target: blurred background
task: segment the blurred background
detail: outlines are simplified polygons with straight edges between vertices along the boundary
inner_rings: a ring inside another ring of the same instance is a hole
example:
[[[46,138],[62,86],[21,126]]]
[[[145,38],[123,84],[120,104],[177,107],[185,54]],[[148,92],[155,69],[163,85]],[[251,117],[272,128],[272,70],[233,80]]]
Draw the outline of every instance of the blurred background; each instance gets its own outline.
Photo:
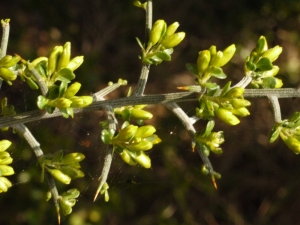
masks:
[[[300,224],[299,214],[300,198],[300,159],[280,141],[268,144],[269,134],[273,124],[273,116],[267,99],[251,99],[250,117],[242,119],[240,126],[228,127],[220,121],[215,130],[225,130],[225,141],[222,155],[211,155],[210,159],[216,171],[222,174],[222,179],[217,181],[218,190],[214,189],[209,177],[201,174],[202,163],[198,154],[192,151],[189,137],[178,120],[162,106],[148,106],[149,110],[153,112],[154,118],[148,122],[154,125],[163,141],[150,152],[153,167],[149,170],[125,165],[118,157],[114,158],[108,181],[110,188],[110,201],[106,204],[101,196],[94,204],[92,200],[98,184],[98,178],[101,172],[105,146],[101,143],[99,122],[106,118],[101,111],[77,115],[74,119],[55,118],[26,124],[40,143],[46,155],[62,149],[65,153],[80,151],[86,155],[83,165],[86,177],[73,181],[70,186],[58,185],[60,193],[76,186],[82,193],[71,215],[63,218],[61,224],[82,225],[122,224],[127,225],[201,225]],[[129,87],[134,87],[137,82],[141,66],[138,57],[140,51],[134,37],[144,38],[144,11],[133,6],[132,0],[117,1],[83,0],[64,1],[54,0],[0,1],[0,18],[11,18],[11,29],[8,54],[18,53],[25,59],[32,60],[39,56],[47,56],[54,46],[63,44],[69,40],[72,44],[72,56],[85,55],[84,64],[76,71],[77,81],[83,83],[79,95],[88,95],[105,87],[110,80],[116,82],[118,78],[128,79],[128,85],[110,94],[107,98],[125,97]],[[284,87],[297,87],[299,82],[300,1],[295,0],[239,0],[220,0],[154,1],[154,20],[164,19],[169,25],[177,20],[180,24],[179,31],[186,31],[186,38],[175,50],[171,61],[152,68],[145,94],[176,92],[176,86],[194,84],[194,77],[185,70],[185,63],[195,63],[199,51],[214,45],[220,50],[235,42],[238,52],[224,70],[230,80],[236,83],[243,77],[243,61],[254,47],[257,39],[262,35],[266,36],[270,47],[277,45],[283,46],[283,53],[275,64],[280,66],[279,76],[284,82]],[[16,174],[10,177],[14,186],[6,193],[0,195],[0,224],[57,225],[53,201],[46,202],[47,183],[40,183],[40,169],[31,150],[23,139],[10,131],[1,134],[1,139],[11,139],[14,144],[10,149]],[[14,104],[18,113],[35,109],[37,94],[20,81],[15,81],[12,87],[3,84],[0,95],[9,97],[9,103]],[[287,118],[298,109],[299,99],[281,99],[283,118]],[[196,103],[181,104],[189,115],[194,115]],[[196,126],[200,131],[206,124],[200,121]]]

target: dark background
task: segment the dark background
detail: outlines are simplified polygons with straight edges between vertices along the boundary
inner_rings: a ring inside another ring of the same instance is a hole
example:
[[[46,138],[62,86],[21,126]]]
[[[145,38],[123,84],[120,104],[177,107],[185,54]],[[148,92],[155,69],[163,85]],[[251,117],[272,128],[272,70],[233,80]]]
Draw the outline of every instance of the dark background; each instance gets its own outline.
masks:
[[[239,126],[229,127],[220,122],[215,129],[225,131],[224,153],[219,156],[211,155],[210,158],[216,171],[222,173],[222,179],[217,181],[219,190],[214,189],[209,177],[201,174],[200,170],[202,163],[197,153],[191,151],[190,140],[179,121],[162,106],[148,106],[155,115],[149,123],[156,126],[157,132],[163,141],[150,152],[153,166],[150,170],[124,165],[119,157],[115,157],[108,181],[110,188],[110,201],[106,204],[101,197],[93,204],[92,199],[98,184],[97,179],[101,172],[104,146],[100,139],[100,128],[97,124],[105,118],[101,112],[77,115],[74,120],[57,118],[27,124],[40,143],[46,154],[62,149],[66,152],[81,151],[87,156],[82,165],[86,175],[84,179],[73,181],[69,187],[57,185],[61,193],[75,186],[82,192],[71,216],[63,218],[62,224],[79,225],[113,224],[206,225],[300,224],[299,210],[300,206],[300,159],[279,140],[272,144],[268,143],[269,134],[273,124],[273,116],[267,99],[251,99],[251,115],[243,120]],[[39,56],[47,56],[53,47],[71,40],[72,46],[72,56],[84,55],[86,61],[76,72],[77,80],[83,84],[80,93],[87,95],[105,87],[108,81],[116,82],[118,78],[128,79],[129,86],[135,87],[141,67],[138,58],[139,48],[134,37],[144,38],[144,11],[133,6],[132,1],[93,1],[89,0],[59,1],[20,0],[20,1],[0,1],[0,18],[11,18],[11,31],[8,54],[18,53],[25,59],[32,60]],[[185,70],[185,62],[196,62],[198,51],[209,48],[212,44],[222,49],[233,43],[237,45],[237,52],[232,61],[224,69],[229,79],[235,83],[243,77],[243,60],[251,51],[260,35],[266,36],[270,47],[277,45],[283,46],[283,53],[275,64],[280,65],[279,77],[283,79],[285,87],[296,87],[299,82],[299,58],[300,2],[296,0],[241,0],[237,1],[231,0],[222,1],[186,0],[154,1],[154,20],[165,19],[168,24],[177,21],[181,24],[178,30],[186,32],[186,37],[182,44],[175,48],[172,61],[152,67],[146,93],[160,93],[175,92],[177,86],[192,84],[194,77]],[[52,201],[44,202],[47,185],[39,182],[40,169],[34,156],[24,140],[9,131],[2,134],[1,139],[7,138],[15,142],[10,150],[14,160],[13,165],[17,174],[10,177],[14,186],[6,193],[0,195],[0,224],[56,224],[56,216]],[[30,90],[20,81],[16,81],[11,88],[4,84],[1,90],[1,96],[8,96],[10,103],[15,105],[17,113],[35,109],[36,92]],[[297,99],[281,99],[283,118],[286,118],[299,108]],[[113,98],[126,95],[129,87],[124,87],[111,94],[106,98]],[[197,103],[182,104],[189,115],[193,115]],[[196,125],[200,131],[206,123],[200,123]]]

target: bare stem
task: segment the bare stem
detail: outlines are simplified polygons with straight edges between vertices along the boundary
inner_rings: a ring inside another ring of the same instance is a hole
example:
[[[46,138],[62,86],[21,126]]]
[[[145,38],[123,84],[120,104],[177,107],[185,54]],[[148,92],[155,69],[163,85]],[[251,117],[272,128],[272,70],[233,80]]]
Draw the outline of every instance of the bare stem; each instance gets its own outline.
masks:
[[[271,104],[273,110],[274,118],[275,122],[277,123],[281,123],[282,119],[281,118],[281,112],[280,105],[278,99],[278,97],[274,96],[268,96],[268,98]]]
[[[1,42],[1,46],[0,59],[4,57],[6,55],[9,38],[9,34],[10,28],[9,21],[11,20],[7,19],[1,21],[3,30],[2,38]]]

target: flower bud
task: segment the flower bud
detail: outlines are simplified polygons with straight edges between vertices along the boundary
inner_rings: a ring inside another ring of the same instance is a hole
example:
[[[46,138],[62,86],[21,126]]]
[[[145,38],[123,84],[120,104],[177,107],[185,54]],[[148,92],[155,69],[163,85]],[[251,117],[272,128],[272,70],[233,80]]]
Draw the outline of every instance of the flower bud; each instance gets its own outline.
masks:
[[[5,177],[0,177],[0,193],[3,192],[7,192],[8,188],[10,188],[12,185],[10,181]]]
[[[268,46],[266,38],[263,36],[261,36],[258,40],[256,45],[255,50],[258,54],[262,54],[261,53],[266,51],[268,48]]]
[[[75,58],[71,59],[67,66],[67,68],[68,68],[73,71],[77,69],[83,62],[84,60],[84,56],[76,56],[78,57],[73,57]]]
[[[299,154],[300,152],[300,144],[299,140],[295,139],[297,138],[291,137],[282,137],[282,134],[281,136],[282,138],[285,143],[288,147],[290,149],[296,154]]]
[[[11,61],[12,57],[11,55],[5,55],[4,57],[0,59],[0,67],[4,67],[2,66],[7,67],[5,65]]]
[[[120,156],[124,162],[128,164],[129,165],[133,166],[137,165],[136,161],[131,157],[125,149],[120,153]]]
[[[166,48],[167,49],[172,48],[176,46],[184,39],[185,35],[185,33],[183,32],[180,32],[176,33],[163,39],[162,43],[161,41],[162,46]]]
[[[59,170],[57,169],[49,169],[48,172],[57,180],[62,183],[66,184],[70,184],[71,180],[71,177],[70,177]]]
[[[263,75],[263,77],[272,77],[278,74],[279,70],[279,67],[275,65],[274,65],[272,69],[264,72]]]
[[[178,22],[174,22],[174,23],[168,26],[166,31],[165,36],[166,37],[173,35],[176,31],[179,26],[179,23]]]
[[[74,108],[81,108],[85,107],[89,105],[93,102],[93,98],[90,96],[74,96],[69,99],[73,102],[72,103],[70,106]]]
[[[150,168],[151,168],[151,160],[148,155],[147,155],[143,152],[139,152],[135,158],[135,161],[141,166],[147,169]]]
[[[81,84],[78,82],[76,82],[74,83],[68,87],[63,96],[66,98],[70,98],[74,96],[79,90],[81,88]]]
[[[0,143],[0,152],[2,152],[8,149],[12,143],[10,141],[6,140],[1,140]]]
[[[0,176],[9,176],[14,174],[14,170],[11,166],[5,165],[0,165]]]
[[[272,47],[274,48],[269,49],[262,54],[262,57],[269,58],[271,62],[275,61],[281,53],[282,51],[282,47],[281,47],[277,45],[278,46]]]
[[[225,97],[231,97],[229,98],[233,97],[234,98],[242,96],[244,92],[244,88],[240,87],[233,87],[235,88],[231,88],[225,95]]]
[[[221,67],[228,63],[231,59],[235,53],[236,49],[236,48],[234,44],[233,44],[229,46],[224,50],[223,51],[223,55],[219,62],[219,67]]]
[[[71,153],[66,155],[62,158],[62,163],[65,164],[71,164],[82,161],[85,157],[85,155],[81,153],[77,152],[73,152],[75,153]]]
[[[141,140],[141,141],[135,144],[128,145],[128,148],[133,151],[145,151],[150,150],[153,146],[154,145],[150,142],[145,140]]]
[[[81,178],[85,176],[85,175],[80,169],[73,167],[71,165],[66,167],[61,167],[60,169],[62,173],[67,175],[68,176],[72,179]]]
[[[4,67],[0,67],[0,76],[6,80],[11,81],[15,80],[17,77],[17,75],[9,69]]]
[[[48,57],[48,62],[47,75],[49,76],[53,74],[56,70],[57,65],[58,61],[59,58],[63,50],[63,47],[61,46],[56,46],[52,51],[50,54],[49,59]]]
[[[235,115],[238,116],[242,117],[246,117],[246,116],[250,115],[250,113],[247,108],[243,107],[242,108],[232,109],[228,110],[231,112]]]
[[[153,116],[150,112],[140,109],[137,108],[133,108],[131,111],[131,117],[137,120],[147,120],[152,118]]]
[[[218,53],[217,52],[216,46],[212,45],[209,49],[211,57],[211,58]]]
[[[132,125],[128,125],[128,126],[120,130],[119,134],[114,138],[117,141],[126,142],[131,140],[134,136],[138,128],[137,126]]]
[[[230,101],[230,102],[234,108],[240,108],[250,106],[251,104],[248,100],[236,98],[231,100]]]
[[[65,108],[71,107],[70,106],[72,103],[72,101],[66,98],[59,98],[57,99],[53,102],[53,106],[54,106],[60,109]],[[49,103],[50,105],[50,102]]]
[[[223,52],[222,51],[218,51],[211,59],[210,64],[210,66],[220,67],[221,60],[223,56]]]
[[[198,72],[202,74],[205,72],[209,65],[211,57],[210,52],[211,51],[206,50],[202,50],[204,51],[199,52],[199,55],[197,59],[197,64]]]
[[[10,61],[6,63],[5,62],[3,66],[7,68],[9,68],[17,64],[20,60],[21,59],[20,56],[16,55],[17,56],[12,57]],[[42,57],[45,58],[47,57]]]
[[[70,42],[66,42],[63,48],[63,50],[59,58],[57,66],[57,70],[63,69],[64,68],[68,66],[66,65],[68,65],[70,61],[71,51],[71,44]]]
[[[149,36],[149,40],[148,44],[149,46],[150,42],[153,47],[162,37],[163,36],[166,29],[166,24],[164,20],[157,20],[154,24],[150,32]]]
[[[240,120],[234,115],[233,114],[233,113],[226,109],[222,108],[218,108],[216,111],[216,115],[224,122],[229,125],[233,125],[232,126],[236,125],[240,123]]]
[[[146,126],[139,127],[136,132],[135,135],[135,137],[139,138],[143,138],[153,135],[156,131],[156,129],[151,125],[144,125]]]

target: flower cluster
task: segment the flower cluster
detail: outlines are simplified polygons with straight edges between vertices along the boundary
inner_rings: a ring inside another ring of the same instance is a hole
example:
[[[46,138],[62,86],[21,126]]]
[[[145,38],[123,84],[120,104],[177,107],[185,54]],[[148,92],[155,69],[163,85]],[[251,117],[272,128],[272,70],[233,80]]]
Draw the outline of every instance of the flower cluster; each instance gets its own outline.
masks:
[[[54,154],[50,156],[45,156],[42,163],[42,167],[43,171],[42,174],[42,178],[43,180],[45,170],[49,173],[57,180],[62,183],[67,184],[69,184],[73,178],[74,179],[84,177],[84,173],[80,170],[81,167],[79,163],[80,162],[86,157],[81,153],[76,152],[68,154],[64,156],[63,155],[62,151],[59,151]]]
[[[143,63],[148,65],[153,64],[157,65],[164,61],[171,61],[171,55],[173,52],[173,48],[177,46],[177,45],[181,43],[185,36],[184,32],[175,32],[179,26],[179,22],[175,22],[168,26],[164,20],[157,20],[153,25],[149,35],[149,40],[145,49],[138,38],[137,40],[142,50],[142,56],[141,58]]]
[[[270,142],[270,143],[274,142],[280,135],[281,138],[288,147],[290,149],[296,154],[300,154],[300,112],[296,112],[288,119],[284,120],[280,123],[275,125],[274,126],[271,133]]]
[[[140,127],[130,124],[126,120],[123,124],[118,134],[116,135],[108,130],[104,129],[101,136],[102,141],[106,144],[111,144],[114,146],[114,150],[119,154],[123,161],[130,165],[139,165],[145,168],[151,168],[151,161],[149,157],[145,152],[146,151],[151,150],[154,144],[158,144],[161,140],[158,136],[154,134],[157,130],[151,125],[145,125]]]
[[[246,107],[250,106],[251,104],[249,101],[243,98],[244,88],[238,87],[230,88],[230,81],[223,88],[221,94],[216,93],[216,94],[212,96],[208,95],[202,95],[199,100],[200,106],[199,108],[196,108],[196,115],[203,119],[212,119],[212,117],[216,115],[220,119],[224,122],[229,125],[236,125],[240,123],[240,121],[236,116],[244,117],[250,115],[250,113]]]
[[[7,55],[0,59],[0,75],[1,79],[5,80],[9,85],[12,85],[12,82],[10,81],[14,81],[17,77],[17,73],[13,71],[15,71],[14,67],[16,67],[16,64],[20,61],[20,57],[16,55],[16,56]]]
[[[0,193],[5,192],[7,192],[8,188],[9,188],[12,186],[11,182],[4,176],[9,176],[14,174],[14,169],[8,164],[11,164],[13,160],[10,155],[6,150],[8,149],[11,144],[11,142],[7,140],[1,140],[0,143]]]
[[[282,47],[278,46],[278,45],[272,48],[268,49],[267,39],[262,35],[257,42],[256,47],[252,51],[250,55],[246,58],[245,63],[245,73],[251,74],[252,80],[251,85],[255,88],[278,88],[282,87],[283,83],[281,79],[275,77],[279,71],[279,67],[272,64],[278,57],[282,51]]]

